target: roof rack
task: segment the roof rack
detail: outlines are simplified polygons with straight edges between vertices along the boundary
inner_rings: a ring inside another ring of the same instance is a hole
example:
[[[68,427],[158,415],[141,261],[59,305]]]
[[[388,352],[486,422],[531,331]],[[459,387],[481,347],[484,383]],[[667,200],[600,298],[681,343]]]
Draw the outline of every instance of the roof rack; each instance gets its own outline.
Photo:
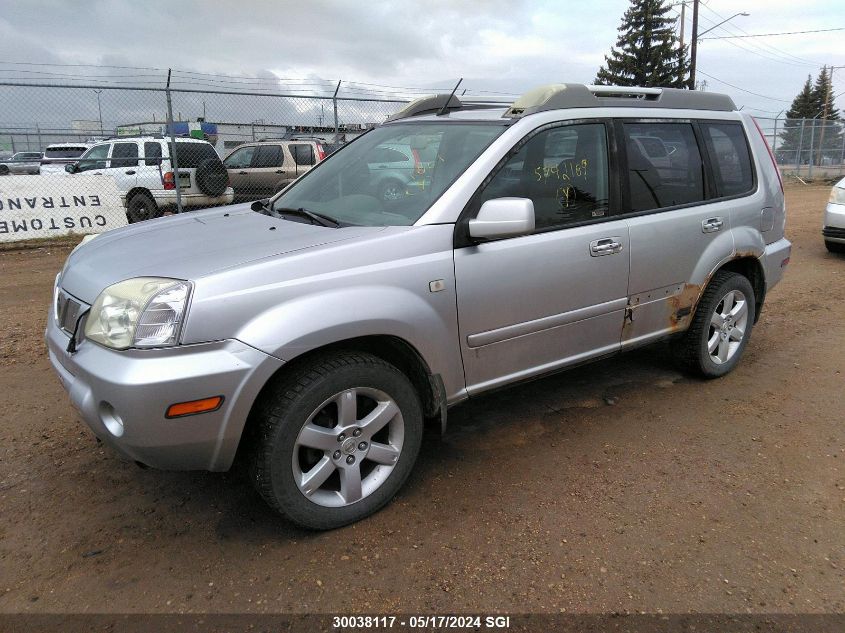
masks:
[[[609,107],[627,107],[685,109],[691,109],[715,111],[735,111],[736,106],[730,97],[722,94],[669,88],[655,88],[570,84],[551,84],[534,89],[526,93],[516,100],[504,115],[508,118],[516,118],[543,111],[568,108]]]
[[[387,122],[393,121],[401,119],[444,111],[458,110],[462,108],[462,104],[459,98],[454,95],[442,94],[438,94],[419,98],[412,101],[402,109],[386,119]]]

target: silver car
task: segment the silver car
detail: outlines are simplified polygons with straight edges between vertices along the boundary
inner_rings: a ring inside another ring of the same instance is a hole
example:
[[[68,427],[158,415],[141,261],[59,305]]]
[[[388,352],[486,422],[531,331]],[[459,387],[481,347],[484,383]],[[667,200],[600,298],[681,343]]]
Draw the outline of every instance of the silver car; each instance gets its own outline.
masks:
[[[727,96],[689,91],[563,85],[531,91],[506,108],[482,108],[447,95],[419,100],[330,156],[273,199],[148,221],[99,236],[75,249],[58,275],[46,332],[50,359],[72,401],[95,434],[131,460],[160,469],[228,470],[237,456],[248,461],[257,490],[275,510],[302,526],[326,530],[358,520],[386,505],[406,480],[417,457],[426,418],[445,428],[448,407],[490,390],[670,337],[680,364],[701,376],[714,379],[732,370],[743,354],[768,292],[782,278],[792,247],[784,237],[784,192],[762,132]],[[388,203],[373,194],[369,165],[380,148],[399,143],[434,154],[424,189]],[[643,152],[641,138],[657,138],[685,161],[656,164]]]
[[[40,173],[40,164],[42,157],[41,152],[17,152],[9,159],[0,162],[0,175],[13,174],[23,174],[36,175]]]
[[[823,228],[822,232],[827,250],[832,253],[845,253],[845,177],[835,184],[831,191],[830,197],[825,211]]]

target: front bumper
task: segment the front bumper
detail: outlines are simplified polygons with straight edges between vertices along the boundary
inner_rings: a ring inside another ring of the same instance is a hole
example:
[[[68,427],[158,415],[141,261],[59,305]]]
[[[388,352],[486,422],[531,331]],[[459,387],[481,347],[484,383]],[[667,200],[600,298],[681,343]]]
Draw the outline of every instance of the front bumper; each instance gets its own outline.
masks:
[[[230,340],[160,349],[113,351],[90,341],[81,341],[75,354],[66,352],[69,336],[56,324],[51,314],[45,335],[51,363],[76,408],[96,435],[127,458],[155,468],[170,470],[200,470],[225,471],[231,466],[249,412],[261,388],[281,365],[281,361],[236,340]],[[218,395],[226,399],[217,411],[167,420],[164,412],[169,405]]]
[[[791,242],[785,238],[766,245],[761,261],[765,269],[766,293],[782,279],[786,266],[788,265],[791,252]]]
[[[830,242],[845,243],[845,205],[839,204],[828,203],[825,210],[824,223],[822,233],[825,240]]]

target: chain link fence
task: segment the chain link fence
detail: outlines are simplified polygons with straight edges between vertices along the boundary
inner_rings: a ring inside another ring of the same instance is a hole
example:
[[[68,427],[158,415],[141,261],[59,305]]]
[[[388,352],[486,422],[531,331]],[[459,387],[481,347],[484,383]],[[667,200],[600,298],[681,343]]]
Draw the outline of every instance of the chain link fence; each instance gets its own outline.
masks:
[[[0,101],[6,105],[0,114],[0,242],[67,234],[101,232],[133,221],[180,210],[213,206],[271,195],[343,144],[380,123],[407,103],[408,98],[357,94],[325,96],[188,88],[40,84],[0,82]],[[258,144],[228,161],[239,147]],[[99,148],[79,158],[95,145]]]
[[[845,175],[845,122],[814,119],[755,118],[765,134],[783,174],[789,176],[797,176],[803,180],[830,179]]]
[[[219,205],[271,195],[341,145],[382,122],[409,102],[408,94],[367,94],[358,86],[345,95],[340,88],[312,96],[244,90],[163,86],[160,80],[146,86],[75,85],[0,81],[0,102],[6,105],[0,113],[0,242],[76,233],[101,232],[134,221],[179,210]],[[845,174],[845,122],[814,119],[757,118],[784,175],[807,179],[831,179]],[[96,145],[106,147],[83,162],[79,157]]]

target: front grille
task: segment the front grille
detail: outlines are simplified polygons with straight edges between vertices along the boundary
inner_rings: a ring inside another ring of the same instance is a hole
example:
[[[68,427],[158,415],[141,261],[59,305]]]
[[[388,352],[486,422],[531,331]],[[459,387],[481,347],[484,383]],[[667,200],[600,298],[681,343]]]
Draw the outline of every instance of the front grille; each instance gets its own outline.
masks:
[[[61,289],[57,294],[56,316],[59,327],[71,336],[74,332],[78,319],[89,307],[66,293]]]
[[[845,239],[845,228],[833,227],[824,227],[822,232],[824,237]]]

